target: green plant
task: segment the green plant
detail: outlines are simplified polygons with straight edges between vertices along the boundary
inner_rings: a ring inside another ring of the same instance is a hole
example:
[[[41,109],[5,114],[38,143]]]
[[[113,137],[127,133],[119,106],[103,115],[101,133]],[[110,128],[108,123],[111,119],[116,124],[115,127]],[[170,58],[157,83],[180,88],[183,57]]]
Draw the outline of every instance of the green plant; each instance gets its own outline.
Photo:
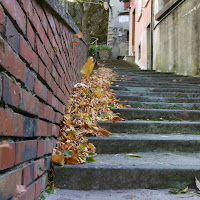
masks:
[[[108,45],[98,45],[98,50],[107,50],[111,51],[112,48]]]
[[[90,45],[89,48],[89,56],[94,56],[95,54],[96,45]]]

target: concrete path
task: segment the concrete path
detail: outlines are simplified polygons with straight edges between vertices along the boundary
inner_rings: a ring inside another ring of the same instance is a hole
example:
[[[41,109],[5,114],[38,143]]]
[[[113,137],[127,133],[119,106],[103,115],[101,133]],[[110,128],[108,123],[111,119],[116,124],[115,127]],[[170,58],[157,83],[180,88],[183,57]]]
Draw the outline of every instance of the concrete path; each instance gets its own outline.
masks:
[[[200,199],[200,195],[197,194],[192,191],[191,193],[178,195],[169,194],[169,190],[143,190],[139,189],[133,190],[120,190],[112,191],[114,190],[98,191],[83,191],[69,190],[65,190],[57,189],[55,195],[51,195],[45,194],[44,195],[46,198],[46,200],[198,200]]]

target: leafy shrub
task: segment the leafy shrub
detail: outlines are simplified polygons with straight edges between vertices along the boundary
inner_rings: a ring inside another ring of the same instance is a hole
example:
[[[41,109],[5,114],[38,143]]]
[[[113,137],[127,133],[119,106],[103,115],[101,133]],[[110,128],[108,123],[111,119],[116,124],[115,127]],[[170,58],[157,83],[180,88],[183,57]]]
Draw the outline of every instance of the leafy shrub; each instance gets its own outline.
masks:
[[[106,45],[98,45],[97,48],[97,52],[98,54],[99,50],[110,50],[110,52],[112,48],[110,46]],[[96,45],[90,45],[89,48],[89,56],[95,56],[95,53]]]

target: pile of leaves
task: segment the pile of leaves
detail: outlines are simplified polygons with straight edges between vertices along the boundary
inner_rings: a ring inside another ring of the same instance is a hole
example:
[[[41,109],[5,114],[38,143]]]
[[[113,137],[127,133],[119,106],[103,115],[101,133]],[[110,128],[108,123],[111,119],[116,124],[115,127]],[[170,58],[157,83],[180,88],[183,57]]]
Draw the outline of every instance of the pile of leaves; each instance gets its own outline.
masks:
[[[93,162],[96,155],[96,149],[93,144],[88,142],[87,136],[108,136],[110,135],[109,131],[102,128],[98,125],[97,121],[113,121],[114,124],[117,121],[123,120],[118,113],[116,114],[109,109],[113,107],[118,108],[123,108],[123,105],[116,103],[117,99],[109,87],[111,85],[111,81],[114,80],[115,75],[112,70],[104,67],[102,67],[97,70],[95,70],[92,76],[88,77],[83,77],[80,83],[75,85],[73,89],[73,93],[71,94],[64,118],[61,127],[60,136],[57,143],[57,148],[53,150],[52,157],[52,161],[57,164],[61,166],[65,164],[75,164],[89,162]]]

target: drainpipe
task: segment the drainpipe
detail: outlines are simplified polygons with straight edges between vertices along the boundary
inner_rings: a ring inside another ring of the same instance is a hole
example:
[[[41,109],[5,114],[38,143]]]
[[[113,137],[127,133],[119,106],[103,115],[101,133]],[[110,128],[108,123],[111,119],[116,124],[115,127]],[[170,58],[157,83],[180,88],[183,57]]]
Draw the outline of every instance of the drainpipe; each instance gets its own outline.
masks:
[[[154,12],[153,5],[154,1],[152,0],[151,1],[151,15],[150,30],[151,28],[150,33],[150,66],[152,71],[153,69],[153,33],[154,29],[153,20],[153,10]]]

